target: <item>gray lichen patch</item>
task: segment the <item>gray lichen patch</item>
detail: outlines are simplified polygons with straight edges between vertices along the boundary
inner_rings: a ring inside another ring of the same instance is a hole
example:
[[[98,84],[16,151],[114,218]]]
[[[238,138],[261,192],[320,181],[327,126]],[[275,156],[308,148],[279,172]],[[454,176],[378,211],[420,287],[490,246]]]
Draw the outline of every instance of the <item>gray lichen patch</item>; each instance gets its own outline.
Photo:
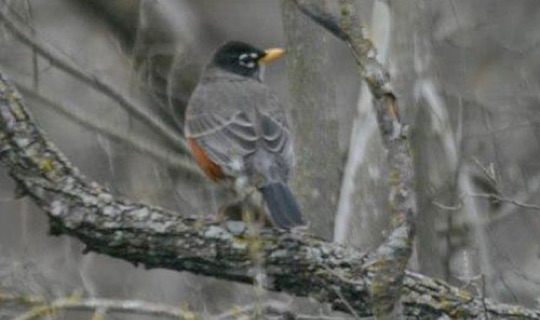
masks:
[[[207,238],[211,239],[230,240],[232,237],[232,235],[224,229],[218,226],[210,226],[204,233],[204,237]]]
[[[305,250],[306,251],[306,255],[312,259],[316,260],[314,261],[322,262],[322,253],[320,249],[318,248],[310,247],[306,247]]]
[[[102,208],[102,213],[104,216],[111,217],[116,216],[118,212],[117,208],[116,208],[113,206],[106,206]]]
[[[94,196],[89,194],[81,194],[81,198],[82,202],[85,206],[93,206],[97,205],[98,201],[97,202],[97,197]]]
[[[104,192],[103,192],[98,195],[98,199],[100,203],[108,204],[112,202],[113,200],[113,196],[111,194]]]
[[[236,250],[245,250],[249,247],[249,243],[245,239],[237,238],[239,237],[234,237],[232,243],[232,248]]]
[[[228,231],[232,234],[236,236],[242,235],[246,232],[248,227],[246,223],[242,221],[231,220],[225,222],[225,226]]]
[[[150,216],[150,210],[147,208],[142,208],[134,212],[134,216],[139,220],[148,220],[148,219]],[[153,219],[156,219],[158,217],[153,217]]]
[[[48,211],[51,216],[56,217],[60,217],[64,215],[64,214],[67,210],[67,208],[63,202],[58,200],[54,200],[50,205],[50,206]]]
[[[269,257],[271,259],[283,259],[288,257],[289,255],[289,254],[288,250],[280,249],[281,250],[276,250],[271,253]]]
[[[165,233],[173,227],[176,223],[173,221],[165,221],[161,223],[155,223],[153,227],[154,231],[158,233]]]

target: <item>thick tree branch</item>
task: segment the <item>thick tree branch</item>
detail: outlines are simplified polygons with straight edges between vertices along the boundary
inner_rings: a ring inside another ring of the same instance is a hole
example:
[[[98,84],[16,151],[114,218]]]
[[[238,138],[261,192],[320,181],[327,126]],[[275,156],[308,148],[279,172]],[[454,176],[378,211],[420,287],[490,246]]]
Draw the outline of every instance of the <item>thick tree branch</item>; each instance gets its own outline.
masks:
[[[232,234],[226,226],[203,221],[159,208],[116,198],[97,184],[88,182],[51,143],[36,125],[24,104],[20,95],[0,72],[0,159],[15,180],[50,218],[51,233],[57,235],[64,234],[76,237],[87,245],[87,250],[120,258],[135,264],[142,263],[148,268],[164,268],[201,274],[246,283],[252,283],[253,260],[250,253],[248,236],[244,234]],[[330,304],[335,309],[350,313],[350,307],[360,316],[372,316],[372,301],[369,288],[373,285],[378,266],[377,260],[351,249],[304,235],[292,234],[276,230],[263,230],[260,239],[261,251],[268,280],[266,286],[268,290],[285,292],[298,296],[308,296]],[[465,319],[475,319],[487,311],[492,319],[501,318],[540,319],[540,312],[519,307],[500,304],[474,297],[464,291],[414,273],[406,273],[404,283],[403,299],[406,313],[413,318],[432,319],[442,315]]]
[[[415,232],[415,226],[414,221],[417,209],[414,185],[414,170],[408,138],[404,133],[399,114],[399,109],[396,96],[391,87],[389,73],[376,59],[376,51],[372,43],[364,34],[352,0],[340,0],[340,15],[333,15],[315,2],[304,0],[292,0],[302,12],[308,16],[349,45],[359,68],[359,74],[368,85],[371,92],[379,126],[383,141],[388,151],[388,160],[390,167],[390,205],[392,212],[394,229],[385,242],[379,246],[375,254],[375,261],[376,269],[371,294],[374,301],[374,312],[378,319],[398,319],[400,315],[400,300],[402,283],[406,266],[412,253],[412,248]]]

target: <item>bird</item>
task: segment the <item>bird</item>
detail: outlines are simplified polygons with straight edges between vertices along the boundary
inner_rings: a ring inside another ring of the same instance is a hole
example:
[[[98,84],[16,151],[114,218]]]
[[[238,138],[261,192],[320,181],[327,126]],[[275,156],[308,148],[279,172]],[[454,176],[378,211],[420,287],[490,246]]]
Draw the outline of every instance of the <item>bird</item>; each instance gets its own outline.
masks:
[[[306,225],[299,205],[287,183],[294,163],[293,138],[287,114],[278,97],[263,80],[265,65],[283,56],[285,51],[279,48],[262,50],[248,43],[237,41],[229,41],[218,47],[205,67],[186,108],[184,131],[187,141],[195,160],[210,179],[231,189],[238,197],[246,199],[261,199],[261,207],[265,206],[264,214],[276,228],[288,230]]]

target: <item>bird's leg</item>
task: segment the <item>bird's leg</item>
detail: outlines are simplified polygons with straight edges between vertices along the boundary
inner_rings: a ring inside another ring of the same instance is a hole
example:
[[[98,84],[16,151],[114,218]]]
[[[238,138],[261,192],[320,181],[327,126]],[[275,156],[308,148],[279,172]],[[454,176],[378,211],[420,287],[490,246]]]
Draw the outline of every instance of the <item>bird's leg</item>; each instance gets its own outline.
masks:
[[[253,224],[256,220],[256,214],[257,208],[255,204],[254,200],[256,189],[252,187],[242,188],[242,194],[238,196],[244,204],[243,217],[244,221],[249,224]]]
[[[239,175],[234,181],[230,188],[234,193],[234,199],[229,203],[221,207],[218,215],[219,217],[219,221],[230,220],[243,221],[248,225],[254,225],[258,229],[268,227],[272,225],[265,212],[264,200],[257,187],[253,183],[249,183],[247,177]]]
[[[265,212],[266,208],[264,200],[261,194],[257,188],[251,188],[251,192],[247,196],[245,199],[246,206],[251,216],[250,221],[255,224],[260,228],[265,228],[273,226],[271,222],[268,218],[268,214]]]
[[[217,213],[213,218],[215,221],[222,222],[227,220],[240,221],[244,221],[246,222],[254,220],[254,216],[250,213],[253,217],[251,218],[246,216],[246,212],[250,212],[254,210],[250,204],[249,206],[249,199],[251,195],[255,193],[256,189],[254,188],[245,188],[241,190],[234,190],[234,194],[232,199],[230,199],[224,204],[220,207]]]

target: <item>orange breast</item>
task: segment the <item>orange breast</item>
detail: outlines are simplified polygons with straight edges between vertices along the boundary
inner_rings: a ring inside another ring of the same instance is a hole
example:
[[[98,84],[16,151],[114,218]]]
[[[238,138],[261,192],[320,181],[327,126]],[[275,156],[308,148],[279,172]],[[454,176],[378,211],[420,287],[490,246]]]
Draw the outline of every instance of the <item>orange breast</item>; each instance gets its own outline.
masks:
[[[196,141],[196,140],[192,138],[188,138],[188,144],[190,147],[192,152],[195,159],[198,164],[209,177],[211,179],[216,182],[226,177],[223,172],[223,171],[219,165],[215,163],[208,157],[206,153],[202,148]]]

